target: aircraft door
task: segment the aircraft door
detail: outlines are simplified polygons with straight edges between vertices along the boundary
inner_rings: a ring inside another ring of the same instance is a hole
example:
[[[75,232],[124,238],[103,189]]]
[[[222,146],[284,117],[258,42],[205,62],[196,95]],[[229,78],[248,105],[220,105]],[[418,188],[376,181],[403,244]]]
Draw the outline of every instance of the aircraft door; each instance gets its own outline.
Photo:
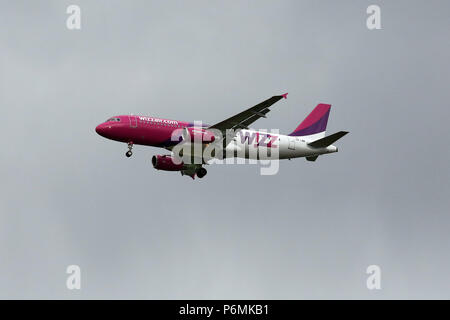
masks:
[[[293,150],[295,150],[295,138],[291,138],[290,136],[289,141],[288,149]]]
[[[129,115],[130,125],[131,128],[137,128],[137,123],[138,121],[137,116],[131,115]]]

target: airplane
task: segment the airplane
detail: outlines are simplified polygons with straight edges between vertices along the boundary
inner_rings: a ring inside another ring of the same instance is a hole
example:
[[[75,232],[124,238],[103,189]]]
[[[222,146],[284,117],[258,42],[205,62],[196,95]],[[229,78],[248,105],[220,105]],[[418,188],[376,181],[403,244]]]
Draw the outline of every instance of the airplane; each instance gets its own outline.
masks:
[[[167,171],[177,171],[192,178],[203,178],[208,172],[203,166],[209,164],[211,159],[223,159],[227,157],[233,157],[258,160],[265,159],[289,159],[303,157],[308,161],[315,161],[321,155],[338,152],[338,148],[332,144],[347,134],[347,131],[340,131],[325,137],[326,128],[331,107],[331,104],[319,103],[313,110],[297,127],[294,131],[287,135],[268,133],[268,132],[249,129],[250,125],[260,118],[265,118],[271,106],[283,98],[287,100],[287,93],[274,96],[244,111],[211,126],[204,124],[137,115],[124,115],[114,116],[97,126],[95,130],[100,136],[117,141],[127,143],[128,147],[125,157],[131,157],[133,145],[143,145],[163,148],[171,152],[171,154],[152,156],[152,164],[155,169]],[[215,147],[208,157],[192,153],[193,147],[198,147],[203,151],[212,146]],[[185,147],[182,152],[175,154],[174,150],[181,145]]]

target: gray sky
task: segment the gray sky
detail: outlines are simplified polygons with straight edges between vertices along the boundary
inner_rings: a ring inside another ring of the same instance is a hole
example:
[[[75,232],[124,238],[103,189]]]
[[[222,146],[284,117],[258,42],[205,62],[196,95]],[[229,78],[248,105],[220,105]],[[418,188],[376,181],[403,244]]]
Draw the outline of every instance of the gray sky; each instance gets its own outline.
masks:
[[[88,298],[202,299],[405,298],[450,298],[450,199],[448,128],[450,92],[449,1],[40,1],[0,1],[0,94],[3,146],[0,162],[0,298]],[[282,162],[278,175],[260,176],[258,166],[210,166],[206,178],[193,181],[176,173],[158,172],[151,167],[151,156],[165,151],[136,145],[132,159],[125,158],[126,145],[104,139],[93,132],[96,125],[113,115],[131,113],[190,121],[218,122],[275,94],[289,92],[289,99],[276,103],[268,117],[255,123],[255,128],[279,128],[282,133],[290,133],[319,101],[333,104],[327,132],[347,130],[351,133],[337,143],[341,152],[310,162],[300,159]],[[82,30],[70,32],[66,27],[66,7],[71,4],[81,5]],[[82,290],[69,291],[65,286],[67,265],[78,264],[82,271]],[[381,6],[382,30],[369,31],[366,27],[366,6],[375,3]],[[366,289],[366,268],[373,263],[382,269],[381,291]]]

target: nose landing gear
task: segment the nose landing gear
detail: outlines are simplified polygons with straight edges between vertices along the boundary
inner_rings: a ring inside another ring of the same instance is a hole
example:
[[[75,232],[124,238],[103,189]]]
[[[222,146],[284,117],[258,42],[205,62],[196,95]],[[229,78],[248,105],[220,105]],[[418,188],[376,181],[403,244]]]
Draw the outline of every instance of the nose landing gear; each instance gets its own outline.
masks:
[[[128,148],[129,150],[125,153],[126,157],[131,157],[133,153],[132,154],[133,143],[131,142],[128,143]]]

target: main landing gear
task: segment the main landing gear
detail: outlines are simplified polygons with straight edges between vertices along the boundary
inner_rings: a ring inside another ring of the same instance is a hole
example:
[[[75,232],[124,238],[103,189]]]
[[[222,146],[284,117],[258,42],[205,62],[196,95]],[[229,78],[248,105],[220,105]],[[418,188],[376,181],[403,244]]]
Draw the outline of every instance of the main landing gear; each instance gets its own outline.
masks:
[[[196,172],[198,178],[202,178],[207,174],[207,170],[205,168],[201,167],[202,168],[199,168]]]
[[[134,143],[130,142],[128,144],[128,149],[130,149],[126,152],[125,156],[126,154],[126,157],[131,157],[133,153],[132,152],[133,144]]]

